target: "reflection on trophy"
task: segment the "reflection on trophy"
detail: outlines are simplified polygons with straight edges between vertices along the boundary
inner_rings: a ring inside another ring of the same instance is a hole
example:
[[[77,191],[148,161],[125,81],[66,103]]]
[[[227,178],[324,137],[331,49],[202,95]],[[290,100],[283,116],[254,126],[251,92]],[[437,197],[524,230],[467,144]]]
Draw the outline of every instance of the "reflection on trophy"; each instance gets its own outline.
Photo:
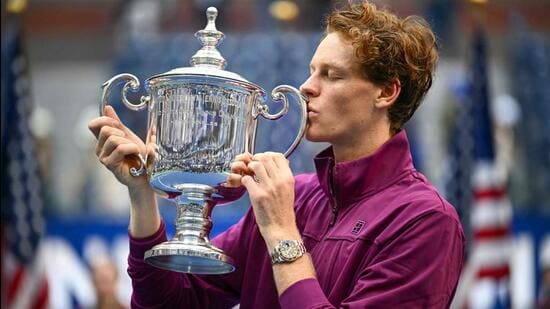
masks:
[[[206,27],[195,34],[204,46],[191,59],[191,67],[177,68],[162,74],[150,77],[145,83],[146,96],[142,96],[140,104],[132,104],[126,97],[128,90],[137,91],[141,82],[132,74],[119,74],[104,84],[100,109],[102,113],[111,89],[117,83],[124,82],[121,99],[128,108],[136,111],[148,108],[148,127],[146,141],[147,152],[139,157],[141,165],[131,169],[131,175],[138,177],[146,173],[152,187],[158,194],[175,202],[177,209],[175,223],[177,232],[171,240],[156,246],[145,253],[145,261],[153,266],[178,272],[202,274],[221,274],[233,271],[235,267],[230,257],[210,243],[208,237],[212,224],[210,216],[216,201],[228,199],[228,194],[244,191],[222,187],[230,171],[230,165],[235,156],[246,151],[254,154],[255,139],[258,115],[274,121],[288,112],[289,105],[288,94],[294,95],[302,110],[301,123],[297,136],[285,154],[286,157],[296,148],[304,133],[307,119],[306,100],[295,88],[285,85],[277,86],[272,92],[272,99],[283,104],[282,110],[274,114],[269,113],[266,92],[260,87],[233,73],[224,70],[226,62],[216,47],[224,36],[215,26],[217,9],[211,6],[206,13],[208,21]]]

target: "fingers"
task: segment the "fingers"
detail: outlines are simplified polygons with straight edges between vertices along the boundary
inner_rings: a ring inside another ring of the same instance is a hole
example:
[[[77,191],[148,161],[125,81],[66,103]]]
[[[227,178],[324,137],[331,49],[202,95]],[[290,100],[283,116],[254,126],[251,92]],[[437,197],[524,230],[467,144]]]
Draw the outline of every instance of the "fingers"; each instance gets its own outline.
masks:
[[[102,127],[107,126],[117,128],[121,130],[130,136],[134,137],[136,135],[123,124],[112,106],[106,106],[104,110],[104,116],[101,116],[89,122],[88,126],[90,130],[95,135],[97,139],[102,128]]]
[[[259,182],[263,182],[265,184],[269,183],[271,178],[277,179],[281,176],[288,177],[293,177],[288,161],[281,153],[269,152],[252,155],[246,152],[235,157],[235,161],[231,163],[231,172],[226,181],[226,186],[231,187],[237,187],[243,185],[249,189],[249,187],[255,188]],[[244,184],[252,180],[255,184],[249,183],[248,186]]]
[[[288,159],[281,153],[270,153],[272,156],[272,158],[276,165],[278,169],[278,172],[279,176],[285,177],[289,177],[293,178],[294,177],[290,168],[290,163]]]
[[[293,177],[292,172],[289,166],[289,162],[286,158],[282,153],[270,152],[265,152],[267,153],[262,153],[254,155],[252,159],[262,162],[269,176],[274,177]]]
[[[243,179],[248,176],[253,182],[258,181],[261,179],[267,180],[269,176],[263,163],[257,160],[252,161],[253,156],[249,153],[246,153],[236,156],[235,161],[231,163],[231,173],[228,177],[226,181],[226,187],[236,187],[244,185]]]
[[[267,154],[271,155],[274,161],[278,168],[284,168],[289,166],[289,160],[281,153],[271,152],[267,152]]]
[[[101,163],[110,168],[116,167],[117,164],[126,159],[131,159],[131,157],[125,158],[127,156],[134,155],[138,156],[140,153],[140,149],[138,145],[128,138],[127,134],[121,130],[110,126],[103,126],[100,131],[96,148],[96,153]],[[137,159],[133,160],[137,162]]]
[[[251,172],[247,166],[247,163],[246,163],[242,161],[235,161],[230,164],[231,169],[231,173],[236,174],[242,175],[247,174],[251,174]]]
[[[253,155],[248,152],[247,152],[240,154],[236,156],[234,162],[240,161],[245,163],[246,164],[247,164],[252,161],[253,157]]]
[[[242,184],[242,176],[239,174],[235,174],[233,173],[229,175],[225,183],[224,184],[225,187],[236,188],[241,186]]]
[[[100,162],[109,168],[115,167],[129,155],[139,155],[139,150],[138,146],[133,143],[124,143],[122,144],[118,144],[109,154],[105,153],[100,156]]]
[[[246,175],[242,177],[241,182],[242,184],[247,190],[251,196],[254,196],[256,191],[257,192],[260,188],[258,182],[255,181],[252,176]]]
[[[100,148],[99,147],[99,152],[96,148],[96,151],[98,151],[98,157],[106,157],[110,155],[119,145],[128,144],[134,144],[126,138],[122,136],[114,135],[110,135],[105,141],[104,145]],[[138,152],[135,154],[139,154],[139,148],[136,145],[136,149],[138,149]]]
[[[97,138],[102,127],[107,125],[112,127],[116,127],[121,129],[123,126],[118,116],[115,111],[112,107],[107,105],[104,109],[103,115],[90,121],[88,125],[89,128],[92,132],[96,138]]]
[[[101,130],[104,126],[114,127],[115,128],[119,128],[121,124],[118,120],[106,116],[102,116],[92,120],[88,123],[88,127],[97,139]]]
[[[107,140],[112,137],[116,137],[123,138],[127,135],[121,130],[113,127],[107,126],[103,126],[100,130],[98,137],[97,136],[98,141],[96,147],[96,155],[100,155],[101,153],[105,151],[104,147]],[[112,150],[107,153],[109,153],[113,150],[111,149]],[[113,143],[113,141],[110,142]]]
[[[266,169],[265,163],[258,161],[252,161],[247,165],[249,169],[253,172],[255,180],[255,181],[260,182],[263,180],[268,180],[270,176],[269,175]],[[272,172],[273,175],[276,172]],[[244,176],[243,179],[245,178]]]
[[[111,106],[106,106],[104,110],[104,116],[99,117],[89,122],[88,126],[90,130],[98,140],[96,147],[96,155],[100,156],[102,152],[106,152],[108,154],[114,149],[114,145],[111,145],[109,149],[104,149],[104,146],[107,140],[112,136],[124,137],[128,140],[123,142],[132,142],[144,149],[144,142],[129,129],[123,125],[115,111]]]
[[[253,160],[252,162],[248,164],[249,168],[253,170],[257,176],[261,176],[256,174],[256,169],[255,171],[252,167],[253,164],[255,166],[259,161],[261,165],[265,171],[267,177],[275,177],[279,174],[278,172],[278,168],[273,158],[273,154],[271,153],[261,153],[253,156]],[[262,179],[267,179],[264,177],[262,177]]]
[[[253,172],[249,169],[247,165],[252,160],[252,156],[249,152],[245,152],[236,156],[234,161],[230,164],[231,172],[226,181],[226,186],[231,187],[238,187],[242,185],[241,182],[242,175],[253,175]]]

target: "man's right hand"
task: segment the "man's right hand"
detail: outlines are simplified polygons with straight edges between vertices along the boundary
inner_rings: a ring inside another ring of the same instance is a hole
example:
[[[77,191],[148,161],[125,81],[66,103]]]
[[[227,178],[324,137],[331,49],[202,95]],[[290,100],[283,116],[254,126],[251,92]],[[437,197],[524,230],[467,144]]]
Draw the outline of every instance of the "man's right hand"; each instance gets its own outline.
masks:
[[[100,162],[104,165],[114,174],[118,181],[132,189],[149,188],[146,175],[135,177],[130,174],[130,167],[138,168],[140,165],[139,154],[145,155],[146,151],[146,147],[142,140],[129,129],[123,125],[115,111],[111,106],[106,106],[104,110],[104,115],[90,121],[88,127],[97,139],[96,154]]]

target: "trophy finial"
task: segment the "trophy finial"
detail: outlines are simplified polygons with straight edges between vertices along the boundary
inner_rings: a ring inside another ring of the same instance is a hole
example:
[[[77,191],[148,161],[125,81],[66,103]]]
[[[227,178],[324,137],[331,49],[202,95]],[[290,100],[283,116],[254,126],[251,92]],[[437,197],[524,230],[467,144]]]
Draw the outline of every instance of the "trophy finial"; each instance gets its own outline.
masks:
[[[218,10],[214,7],[209,7],[206,12],[207,20],[207,25],[205,29],[206,30],[212,30],[217,31],[215,24],[216,19],[218,14]]]
[[[209,66],[221,69],[225,69],[226,61],[216,47],[224,37],[224,34],[217,29],[215,23],[219,11],[214,7],[209,7],[206,12],[207,20],[207,24],[205,28],[195,33],[195,35],[204,46],[192,57],[190,62],[192,66]]]

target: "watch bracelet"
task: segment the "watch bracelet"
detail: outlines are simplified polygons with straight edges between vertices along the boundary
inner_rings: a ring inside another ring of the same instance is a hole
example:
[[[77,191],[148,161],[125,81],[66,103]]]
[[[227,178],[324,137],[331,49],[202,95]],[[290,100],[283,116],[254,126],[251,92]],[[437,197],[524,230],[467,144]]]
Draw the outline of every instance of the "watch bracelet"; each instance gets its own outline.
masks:
[[[273,265],[293,262],[301,257],[305,254],[307,254],[307,251],[304,244],[302,240],[298,240],[281,240],[270,254],[271,264]],[[287,259],[285,258],[281,255],[279,246],[286,241],[291,241],[297,243],[299,251],[298,255],[291,259]]]

